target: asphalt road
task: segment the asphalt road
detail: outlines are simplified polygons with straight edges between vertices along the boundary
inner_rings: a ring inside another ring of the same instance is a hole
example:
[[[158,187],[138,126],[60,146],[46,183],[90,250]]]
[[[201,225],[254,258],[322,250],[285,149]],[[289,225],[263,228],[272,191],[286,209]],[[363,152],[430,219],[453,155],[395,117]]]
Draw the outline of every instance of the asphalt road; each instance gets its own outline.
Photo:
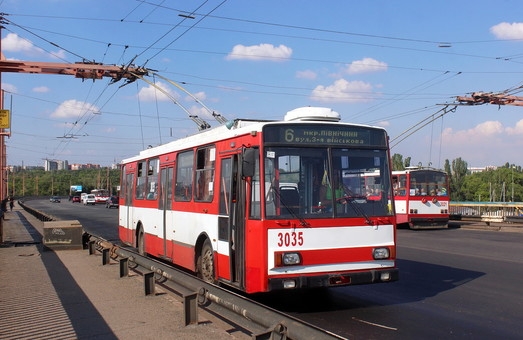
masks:
[[[437,339],[485,339],[490,338],[521,339],[523,332],[521,318],[523,311],[523,233],[513,232],[477,230],[462,228],[440,230],[398,230],[398,266],[400,270],[400,280],[395,283],[345,287],[293,293],[256,295],[252,297],[272,307],[291,314],[310,323],[351,339],[409,339],[414,338]],[[64,201],[57,203],[40,200],[29,203],[33,207],[52,214],[62,219],[78,219],[87,231],[113,241],[117,239],[117,209],[106,209],[103,205],[89,206]]]
[[[87,205],[80,203],[73,203],[66,198],[62,198],[61,203],[53,203],[46,199],[32,200],[24,202],[31,207],[56,217],[62,220],[79,220],[85,231],[91,234],[99,236],[109,241],[117,243],[119,241],[118,232],[118,209],[114,208],[105,208],[105,204]]]

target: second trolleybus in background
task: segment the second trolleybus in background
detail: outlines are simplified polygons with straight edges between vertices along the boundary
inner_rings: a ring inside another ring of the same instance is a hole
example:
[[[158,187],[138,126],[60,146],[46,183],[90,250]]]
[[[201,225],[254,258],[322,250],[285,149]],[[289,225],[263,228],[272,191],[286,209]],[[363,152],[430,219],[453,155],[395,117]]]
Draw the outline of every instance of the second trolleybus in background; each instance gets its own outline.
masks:
[[[415,167],[410,167],[405,170],[392,172],[395,203],[395,209],[398,226],[406,226],[412,229],[447,228],[449,221],[449,196],[448,175],[444,172],[436,169]]]
[[[137,247],[140,252],[165,259],[193,271],[206,281],[228,285],[249,293],[279,290],[397,281],[395,220],[391,198],[392,191],[388,136],[383,128],[341,123],[339,114],[327,108],[304,107],[288,112],[284,121],[235,120],[221,126],[163,145],[145,150],[136,156],[123,161],[119,211],[119,236],[124,243]],[[365,172],[374,171],[373,183],[380,192],[379,198],[369,199],[365,192]]]

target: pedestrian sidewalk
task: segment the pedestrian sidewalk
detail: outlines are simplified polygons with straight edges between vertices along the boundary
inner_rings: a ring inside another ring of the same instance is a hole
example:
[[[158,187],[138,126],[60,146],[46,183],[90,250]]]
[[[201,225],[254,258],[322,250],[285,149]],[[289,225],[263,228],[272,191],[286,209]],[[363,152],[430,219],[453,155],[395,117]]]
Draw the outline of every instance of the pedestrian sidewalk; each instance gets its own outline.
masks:
[[[45,248],[42,244],[43,223],[15,204],[15,208],[5,214],[3,225],[3,242],[0,246],[0,339],[195,339],[245,339],[245,334],[239,333],[230,325],[221,320],[199,310],[199,321],[197,325],[184,326],[183,303],[171,295],[161,291],[158,287],[155,296],[145,296],[142,276],[131,272],[128,278],[120,278],[118,262],[102,265],[101,254],[89,255],[88,250],[63,250],[53,251]]]

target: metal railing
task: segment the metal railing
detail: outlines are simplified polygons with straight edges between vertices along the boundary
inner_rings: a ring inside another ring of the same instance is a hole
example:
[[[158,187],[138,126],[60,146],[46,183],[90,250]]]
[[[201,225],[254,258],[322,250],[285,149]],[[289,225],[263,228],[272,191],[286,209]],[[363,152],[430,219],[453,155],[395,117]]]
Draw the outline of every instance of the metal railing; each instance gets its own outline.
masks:
[[[467,217],[479,219],[485,222],[512,222],[522,218],[523,221],[523,202],[459,202],[451,201],[449,204],[449,211],[452,216],[459,218],[467,218]]]
[[[174,290],[183,296],[186,325],[197,323],[197,305],[209,307],[209,303],[218,305],[228,310],[246,322],[252,323],[250,327],[242,322],[242,328],[247,329],[253,328],[252,339],[327,340],[340,340],[345,338],[309,324],[288,315],[266,307],[247,298],[217,286],[205,282],[189,274],[162,263],[155,259],[139,255],[133,250],[119,246],[91,234],[88,243],[89,254],[93,254],[97,251],[102,252],[102,264],[107,264],[112,260],[120,262],[120,277],[127,277],[130,266],[134,270],[142,273],[144,280],[144,289],[146,296],[154,293],[156,283],[163,282],[164,286],[168,282],[173,283]]]

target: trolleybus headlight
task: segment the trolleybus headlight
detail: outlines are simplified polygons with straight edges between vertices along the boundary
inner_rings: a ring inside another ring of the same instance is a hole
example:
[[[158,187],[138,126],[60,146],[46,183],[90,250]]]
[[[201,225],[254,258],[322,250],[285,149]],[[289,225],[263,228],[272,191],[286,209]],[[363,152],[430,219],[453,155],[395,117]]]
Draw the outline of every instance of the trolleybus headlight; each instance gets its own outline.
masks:
[[[376,260],[382,259],[386,259],[390,257],[390,253],[388,248],[374,248],[373,251],[373,258]]]
[[[301,258],[300,254],[295,252],[284,253],[282,252],[277,252],[279,253],[275,253],[275,264],[277,267],[282,266],[300,265],[302,261]]]
[[[301,258],[299,254],[297,253],[283,253],[282,259],[283,265],[296,265],[301,264]]]

